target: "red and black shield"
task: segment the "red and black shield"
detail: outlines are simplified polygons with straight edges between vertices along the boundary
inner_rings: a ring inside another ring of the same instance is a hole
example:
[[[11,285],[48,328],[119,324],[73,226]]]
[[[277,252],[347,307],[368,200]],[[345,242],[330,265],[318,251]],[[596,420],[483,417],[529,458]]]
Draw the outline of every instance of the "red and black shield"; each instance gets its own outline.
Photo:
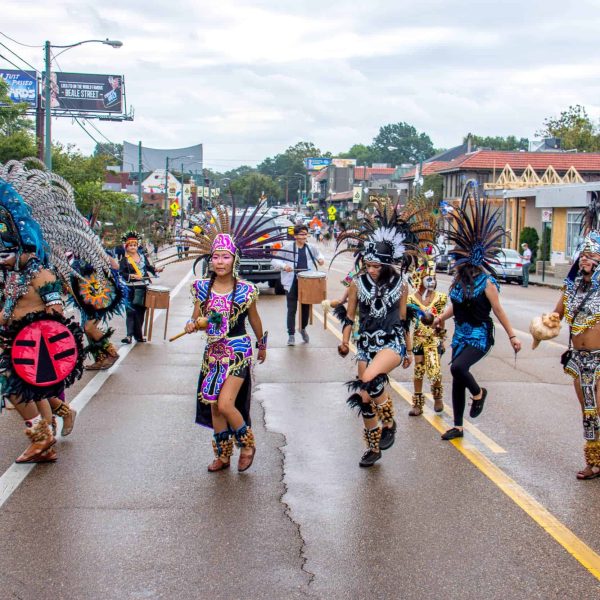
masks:
[[[75,337],[66,324],[50,319],[43,319],[24,326],[17,334],[14,339],[11,350],[11,356],[14,369],[17,375],[30,385],[43,387],[55,385],[67,379],[74,370],[78,361],[78,350]]]

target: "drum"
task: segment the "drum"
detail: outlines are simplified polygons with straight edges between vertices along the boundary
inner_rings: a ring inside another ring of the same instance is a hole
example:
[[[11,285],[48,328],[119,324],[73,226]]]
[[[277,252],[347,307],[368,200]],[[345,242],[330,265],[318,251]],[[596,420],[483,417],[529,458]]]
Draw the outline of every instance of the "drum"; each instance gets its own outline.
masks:
[[[170,289],[163,286],[147,286],[146,291],[145,305],[147,308],[158,309],[168,309],[170,302]]]
[[[325,272],[313,271],[298,272],[298,299],[300,304],[319,304],[327,298],[326,276]]]

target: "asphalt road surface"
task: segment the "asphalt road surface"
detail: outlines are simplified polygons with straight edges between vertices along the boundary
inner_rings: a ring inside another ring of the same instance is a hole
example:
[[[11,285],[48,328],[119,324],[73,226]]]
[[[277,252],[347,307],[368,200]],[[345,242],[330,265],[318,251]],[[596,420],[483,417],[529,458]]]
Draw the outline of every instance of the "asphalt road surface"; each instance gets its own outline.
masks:
[[[451,425],[451,406],[440,416],[434,414],[429,396],[424,417],[408,418],[412,370],[397,369],[392,375],[398,425],[396,443],[371,470],[357,467],[363,448],[360,422],[345,405],[345,382],[355,376],[353,357],[338,358],[339,324],[330,316],[325,331],[321,306],[315,306],[309,344],[286,345],[285,299],[262,287],[258,310],[270,335],[267,361],[254,369],[253,423],[259,448],[251,470],[208,473],[205,466],[211,461],[210,432],[194,425],[194,397],[203,342],[200,333],[169,343],[163,340],[164,313],[159,310],[151,343],[124,347],[123,358],[109,372],[87,374],[68,394],[80,412],[74,433],[58,442],[59,461],[55,465],[17,466],[12,463],[27,444],[15,411],[5,411],[0,421],[0,599],[163,599],[312,598],[467,599],[600,598],[600,480],[577,482],[575,472],[583,466],[581,419],[570,379],[563,374],[558,358],[568,342],[566,333],[532,351],[528,327],[532,317],[553,309],[560,292],[544,288],[502,285],[501,299],[525,347],[516,360],[501,326],[493,352],[473,369],[479,382],[490,390],[484,412],[468,425],[464,440],[442,442],[439,434]],[[191,312],[188,265],[174,265],[159,280],[173,290],[168,327],[169,336],[180,331]],[[341,295],[340,281],[351,265],[349,257],[341,257],[328,272],[329,298]],[[450,380],[447,353],[442,360],[448,405]],[[117,321],[116,341],[123,337],[123,322]],[[450,278],[441,275],[440,286],[446,288]]]

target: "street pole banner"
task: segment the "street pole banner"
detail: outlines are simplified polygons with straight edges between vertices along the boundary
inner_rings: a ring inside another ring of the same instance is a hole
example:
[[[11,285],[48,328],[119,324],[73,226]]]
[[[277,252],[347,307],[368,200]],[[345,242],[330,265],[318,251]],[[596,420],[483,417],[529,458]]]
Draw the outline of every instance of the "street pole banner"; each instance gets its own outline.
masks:
[[[362,187],[360,186],[353,186],[353,191],[352,202],[355,204],[360,204],[362,197]]]
[[[50,85],[50,104],[52,109],[58,110],[62,109],[77,112],[92,112],[123,113],[123,77],[119,75],[109,75],[51,72]],[[42,105],[44,105],[44,97],[42,93]]]
[[[11,101],[17,103],[26,103],[33,108],[37,108],[37,77],[35,71],[25,71],[5,69],[0,69],[0,77],[7,83],[8,87],[7,94]]]

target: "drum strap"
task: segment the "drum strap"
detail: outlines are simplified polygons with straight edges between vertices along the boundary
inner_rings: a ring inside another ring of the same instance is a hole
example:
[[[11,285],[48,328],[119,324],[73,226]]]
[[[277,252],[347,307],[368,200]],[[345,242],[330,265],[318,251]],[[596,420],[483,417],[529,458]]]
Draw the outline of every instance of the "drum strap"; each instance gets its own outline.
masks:
[[[310,257],[313,263],[316,270],[318,270],[318,266],[316,261],[310,248],[309,244],[306,244],[305,246]],[[297,249],[296,242],[294,242],[293,250],[294,256],[294,267],[296,266],[297,258]]]
[[[137,275],[141,277],[143,276],[142,273],[137,264],[133,258],[129,256],[127,256],[127,260],[134,271],[136,275]]]

